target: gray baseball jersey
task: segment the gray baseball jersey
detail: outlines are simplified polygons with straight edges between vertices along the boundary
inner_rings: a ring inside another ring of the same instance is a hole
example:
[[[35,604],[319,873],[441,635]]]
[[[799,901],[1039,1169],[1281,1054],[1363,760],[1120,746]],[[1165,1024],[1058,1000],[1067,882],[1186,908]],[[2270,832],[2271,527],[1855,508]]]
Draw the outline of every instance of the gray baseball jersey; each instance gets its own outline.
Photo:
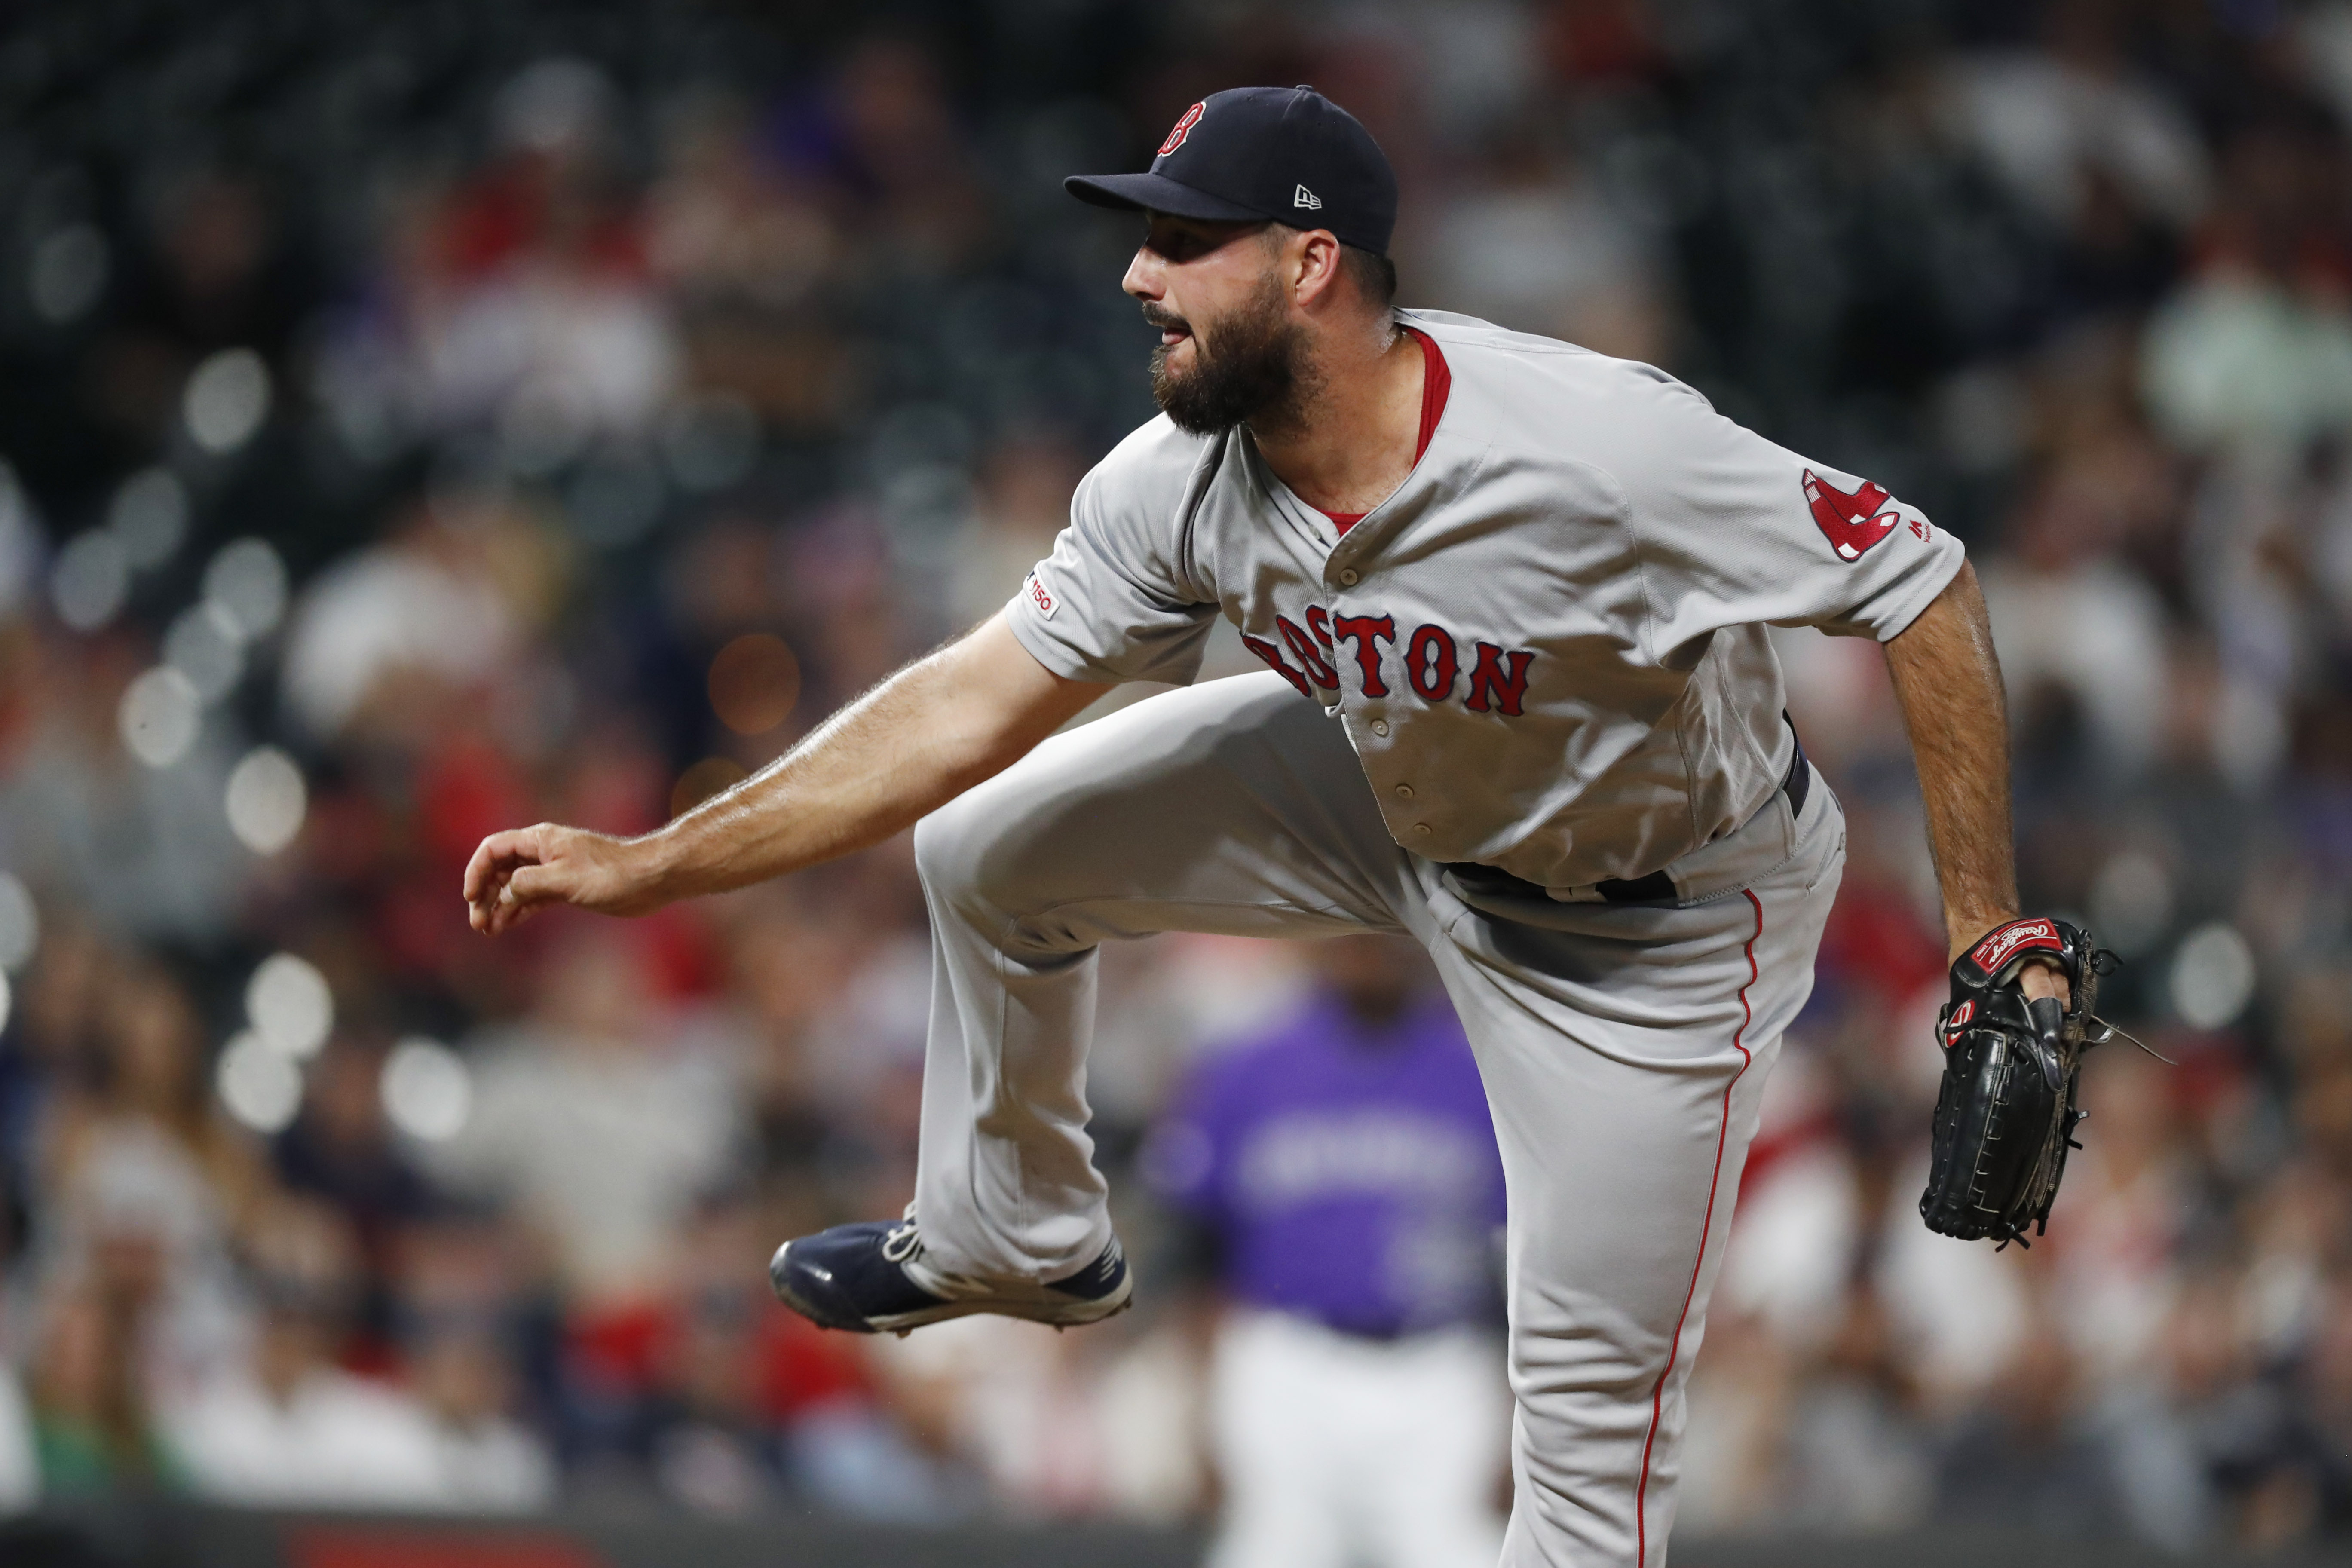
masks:
[[[1961,545],[1877,486],[1800,457],[1720,416],[1697,392],[1657,370],[1446,312],[1399,311],[1440,347],[1452,374],[1450,396],[1423,456],[1397,491],[1344,532],[1269,471],[1244,429],[1202,438],[1160,417],[1125,439],[1078,487],[1068,527],[1009,607],[1013,632],[1048,669],[1087,681],[1192,680],[1213,616],[1233,619],[1253,652],[1340,719],[1397,844],[1431,860],[1483,862],[1568,896],[1603,879],[1643,878],[1731,832],[1772,795],[1793,762],[1780,669],[1763,625],[1802,625],[1885,640],[1907,626],[1961,568]]]

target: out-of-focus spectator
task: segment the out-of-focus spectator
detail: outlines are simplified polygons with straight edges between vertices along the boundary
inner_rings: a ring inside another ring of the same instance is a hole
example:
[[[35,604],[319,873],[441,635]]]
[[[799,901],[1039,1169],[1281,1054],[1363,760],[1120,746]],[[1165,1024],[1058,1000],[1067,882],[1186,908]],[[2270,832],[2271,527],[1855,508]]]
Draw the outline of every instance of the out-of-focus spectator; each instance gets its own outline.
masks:
[[[0,837],[13,868],[34,885],[70,889],[79,910],[111,931],[134,939],[211,945],[225,937],[250,858],[229,831],[220,807],[230,761],[226,725],[216,717],[200,726],[172,767],[145,766],[124,742],[122,716],[128,690],[155,661],[142,637],[117,630],[78,650],[46,645],[26,673],[27,729],[0,788]]]
[[[1458,1021],[1429,987],[1417,951],[1402,937],[1337,938],[1317,948],[1320,991],[1284,1029],[1213,1058],[1155,1136],[1150,1168],[1221,1259],[1214,1272],[1234,1306],[1217,1335],[1212,1386],[1214,1451],[1223,1488],[1224,1521],[1212,1560],[1228,1568],[1341,1561],[1347,1552],[1397,1565],[1486,1563],[1500,1548],[1495,1508],[1507,1418],[1491,1327],[1503,1179],[1483,1089]]]
[[[701,1512],[736,1514],[757,1510],[788,1496],[810,1497],[845,1512],[895,1520],[938,1519],[961,1510],[963,1501],[950,1475],[920,1450],[883,1412],[879,1386],[859,1342],[819,1331],[776,1304],[759,1268],[763,1210],[729,1194],[702,1206],[680,1238],[680,1260],[669,1296],[642,1321],[652,1470],[656,1485],[674,1501]]]
[[[675,1232],[698,1195],[735,1168],[741,1154],[741,1131],[723,1062],[679,1037],[654,992],[647,954],[634,927],[584,926],[550,958],[532,1015],[509,1032],[474,1043],[478,1063],[471,1114],[461,1131],[429,1154],[436,1172],[460,1189],[510,1205],[545,1237],[560,1276],[584,1304],[623,1304],[659,1291]]]
[[[849,1129],[876,1062],[829,1063],[824,1059],[826,1034],[859,970],[854,934],[822,921],[777,889],[739,911],[728,934],[728,960],[737,1007],[738,1093],[748,1115],[761,1194],[780,1235],[801,1234],[793,1225],[826,1224],[845,1159],[854,1157]],[[878,1043],[862,1035],[849,1047],[871,1052]],[[838,1068],[856,1071],[845,1082]]]
[[[2079,1368],[2095,1385],[2143,1363],[2156,1350],[2172,1297],[2178,1288],[2179,1228],[2191,1209],[2192,1174],[2176,1131],[2170,1076],[2165,1065],[2137,1052],[2116,1052],[2098,1061],[2096,1073],[2085,1072],[2080,1099],[2102,1134],[2069,1163],[2066,1214],[2053,1215],[2046,1264]]]
[[[397,273],[398,317],[380,324],[388,345],[346,344],[343,357],[357,376],[374,360],[413,423],[428,432],[496,427],[528,465],[571,457],[593,438],[642,435],[677,381],[677,353],[663,301],[646,276],[642,218],[613,164],[619,99],[599,68],[578,58],[550,58],[526,68],[503,86],[494,108],[497,156],[440,203],[419,210]]]
[[[2260,1470],[2261,1452],[2275,1434],[2274,1399],[2250,1379],[2242,1283],[2225,1273],[2187,1282],[2173,1300],[2160,1342],[2150,1355],[2108,1382],[2108,1390],[2095,1400],[2092,1418],[2114,1449],[2121,1500],[2139,1534],[2182,1552],[2208,1542],[2222,1516],[2226,1485],[2236,1490]]]
[[[0,1518],[30,1508],[41,1496],[42,1478],[36,1431],[30,1407],[14,1366],[0,1367]]]
[[[399,1226],[424,1216],[433,1207],[434,1195],[423,1173],[395,1138],[383,1112],[382,1087],[387,1054],[382,1049],[344,1036],[330,1042],[310,1068],[301,1110],[272,1145],[278,1181],[290,1193],[313,1196],[336,1207],[352,1221],[364,1251],[371,1257],[380,1256]]]
[[[355,721],[381,739],[413,746],[420,744],[458,703],[481,701],[515,659],[525,615],[543,602],[544,571],[535,572],[530,526],[491,506],[455,502],[423,508],[387,540],[344,561],[307,585],[295,609],[282,670],[287,702],[316,738],[331,741]]]
[[[1934,1499],[1936,1462],[1912,1346],[1906,1342],[1897,1321],[1867,1280],[1850,1290],[1824,1351],[1799,1384],[1789,1417],[1783,1519],[1796,1528],[1840,1531],[1885,1530],[1915,1524],[1925,1516]]]
[[[2168,670],[2164,607],[2156,592],[2117,559],[2125,546],[2157,525],[2168,510],[2173,480],[2168,458],[2145,437],[2125,427],[2101,432],[2064,454],[2023,500],[2010,524],[2011,552],[1980,573],[1995,624],[1997,647],[2013,702],[2025,725],[2073,722],[2084,746],[2084,763],[2120,778],[2131,777],[2149,762],[2164,720]],[[2069,711],[2053,719],[2048,710],[2054,700]]]
[[[2194,125],[2179,106],[2136,69],[2116,8],[2089,0],[2063,0],[2048,8],[2044,47],[1962,59],[1952,75],[1952,106],[1999,175],[2023,199],[2051,220],[2064,225],[2105,186],[2119,193],[2135,210],[2183,228],[2201,213],[2210,185],[2206,154]]]
[[[2340,1278],[2334,1282],[2321,1320],[2315,1327],[2298,1389],[2297,1426],[2303,1444],[2295,1476],[2310,1502],[2312,1517],[2303,1521],[2288,1520],[2287,1539],[2315,1526],[2334,1532],[2352,1524],[2352,1281]]]
[[[874,246],[882,268],[921,276],[963,262],[985,236],[984,175],[975,167],[937,59],[913,40],[878,33],[861,41],[845,61],[815,116],[788,120],[782,138],[787,159],[828,176],[859,237]]]
[[[519,1512],[546,1507],[557,1494],[553,1459],[541,1438],[511,1415],[516,1395],[512,1365],[494,1329],[478,1326],[436,1326],[410,1346],[407,1356],[408,1378],[429,1422],[436,1480],[432,1503],[438,1508]]]
[[[971,626],[1002,609],[1021,585],[1029,570],[1050,554],[1056,536],[1068,521],[1070,498],[1083,469],[1066,441],[1043,431],[1024,434],[992,449],[984,467],[980,503],[959,542],[950,588],[955,630]]]
[[[1719,1295],[1710,1312],[1706,1331],[1707,1352],[1695,1366],[1687,1390],[1687,1432],[1682,1447],[1676,1504],[1678,1527],[1698,1533],[1718,1534],[1770,1529],[1780,1521],[1784,1502],[1785,1426],[1792,1391],[1793,1362],[1781,1337],[1758,1314],[1740,1310]]]
[[[1129,1321],[1097,1336],[1057,1335],[1039,1325],[983,1316],[952,1321],[940,1333],[881,1346],[876,1360],[907,1424],[932,1462],[932,1488],[921,1499],[929,1509],[961,1512],[972,1507],[975,1480],[996,1505],[1027,1517],[1057,1518],[1111,1512],[1144,1519],[1182,1518],[1195,1506],[1204,1488],[1199,1440],[1203,1414],[1196,1334],[1181,1306],[1171,1319],[1145,1327]]]
[[[159,1288],[157,1248],[143,1240],[123,1238],[93,1251],[75,1274],[61,1277],[45,1302],[34,1348],[31,1418],[40,1493],[53,1499],[176,1486],[184,1474],[180,1460],[161,1434],[146,1392],[148,1363],[144,1336]]]
[[[1653,363],[1665,355],[1665,325],[1656,300],[1661,264],[1635,228],[1585,179],[1578,178],[1572,161],[1539,126],[1523,121],[1498,132],[1477,182],[1451,199],[1428,240],[1425,279],[1416,273],[1404,291],[1414,303],[1484,317],[1507,328],[1562,339],[1603,353]]]
[[[401,1228],[390,1250],[393,1332],[400,1346],[399,1363],[428,1422],[437,1476],[436,1506],[465,1510],[513,1510],[541,1507],[553,1500],[558,1486],[554,1455],[539,1425],[526,1420],[534,1393],[542,1398],[553,1391],[542,1385],[533,1391],[520,1352],[531,1340],[537,1309],[533,1261],[512,1230],[489,1214],[436,1206],[430,1216]]]
[[[46,1229],[41,1248],[51,1268],[70,1273],[94,1254],[133,1245],[154,1247],[162,1272],[153,1331],[157,1374],[172,1383],[205,1372],[241,1337],[243,1314],[228,1268],[229,1247],[245,1234],[268,1185],[260,1152],[218,1107],[205,1070],[205,1044],[193,1001],[173,974],[152,960],[117,964],[100,1005],[98,1049],[91,1079],[53,1100],[41,1134]]]
[[[196,1492],[226,1501],[298,1507],[428,1507],[443,1502],[443,1478],[426,1414],[412,1398],[339,1369],[331,1357],[347,1322],[358,1285],[356,1245],[338,1215],[314,1204],[282,1199],[255,1228],[252,1286],[262,1308],[248,1364],[224,1368],[176,1404],[165,1416],[171,1447]]]
[[[1955,1524],[2018,1528],[2056,1537],[2097,1538],[2123,1533],[2128,1514],[2111,1447],[2081,1415],[2076,1400],[2084,1374],[2055,1322],[2042,1315],[2019,1338],[2014,1354],[1995,1383],[1984,1405],[1967,1415],[1943,1455],[1937,1508],[1939,1518]]]

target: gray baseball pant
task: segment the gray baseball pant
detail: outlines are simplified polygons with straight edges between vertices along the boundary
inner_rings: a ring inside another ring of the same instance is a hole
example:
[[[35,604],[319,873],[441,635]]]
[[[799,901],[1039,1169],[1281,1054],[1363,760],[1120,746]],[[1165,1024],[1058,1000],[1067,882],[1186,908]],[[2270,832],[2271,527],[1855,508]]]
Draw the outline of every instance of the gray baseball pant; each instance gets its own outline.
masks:
[[[1479,1061],[1506,1169],[1515,1500],[1502,1560],[1507,1568],[1660,1568],[1671,1521],[1683,1400],[1764,1084],[1783,1032],[1811,991],[1814,954],[1844,858],[1843,815],[1818,779],[1799,816],[1779,793],[1742,827],[1674,868],[1693,902],[1637,905],[1492,895],[1393,843],[1339,723],[1269,672],[1222,679],[1152,698],[1056,738],[920,823],[915,843],[935,936],[934,983],[917,1195],[928,1253],[940,1268],[983,1277],[1053,1280],[1091,1263],[1110,1239],[1104,1180],[1092,1165],[1086,1082],[1099,942],[1172,931],[1294,938],[1369,930],[1410,932],[1433,956]]]

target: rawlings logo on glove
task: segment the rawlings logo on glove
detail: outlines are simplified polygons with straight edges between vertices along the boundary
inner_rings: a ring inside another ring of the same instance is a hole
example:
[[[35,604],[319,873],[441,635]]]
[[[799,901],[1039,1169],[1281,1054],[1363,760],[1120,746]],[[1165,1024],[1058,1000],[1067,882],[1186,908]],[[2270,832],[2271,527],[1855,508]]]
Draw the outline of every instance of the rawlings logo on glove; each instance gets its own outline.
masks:
[[[2048,920],[2021,920],[1997,929],[1969,952],[1969,961],[1988,974],[1997,972],[2011,956],[2021,951],[2040,950],[2063,952],[2065,942],[2059,933],[2057,922]]]

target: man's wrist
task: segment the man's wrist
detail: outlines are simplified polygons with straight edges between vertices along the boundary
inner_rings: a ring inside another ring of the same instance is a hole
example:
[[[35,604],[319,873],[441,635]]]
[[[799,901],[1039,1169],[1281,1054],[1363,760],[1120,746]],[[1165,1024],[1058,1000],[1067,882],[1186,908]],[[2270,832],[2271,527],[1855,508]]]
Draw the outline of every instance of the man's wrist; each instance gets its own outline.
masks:
[[[2020,911],[2011,910],[1976,912],[1967,915],[1947,914],[1948,942],[1948,961],[1955,962],[1972,948],[1988,933],[2021,918]]]
[[[675,822],[651,832],[619,843],[624,876],[630,885],[656,903],[667,903],[692,890],[684,887],[688,845]]]

